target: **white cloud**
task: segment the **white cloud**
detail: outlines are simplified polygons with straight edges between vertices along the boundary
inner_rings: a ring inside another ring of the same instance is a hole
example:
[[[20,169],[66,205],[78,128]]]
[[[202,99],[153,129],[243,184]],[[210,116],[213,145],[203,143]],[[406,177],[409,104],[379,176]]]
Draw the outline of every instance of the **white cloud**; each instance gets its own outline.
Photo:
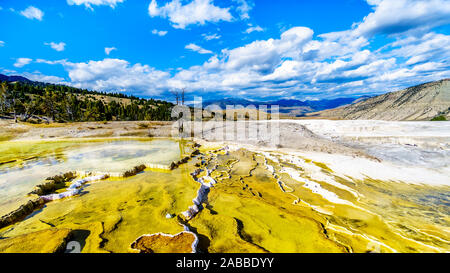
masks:
[[[314,40],[307,44],[305,48],[305,58],[306,58],[318,61],[338,57],[346,56],[350,56],[358,52],[365,46],[370,45],[367,39],[363,37],[355,37],[353,31],[341,31],[339,32],[334,32],[318,35],[319,39],[318,40]]]
[[[311,40],[313,33],[311,29],[304,27],[295,27],[281,34],[281,39],[272,39],[253,42],[245,46],[230,50],[225,50],[224,52],[228,58],[224,65],[228,68],[233,69],[245,67],[249,67],[257,71],[268,71],[280,63],[281,58],[298,58],[302,50],[302,46]]]
[[[152,34],[160,36],[165,36],[168,32],[169,31],[165,31],[154,29],[152,30]]]
[[[44,12],[43,12],[39,9],[33,6],[29,6],[24,10],[19,13],[29,19],[36,19],[40,21],[41,21],[44,15]]]
[[[0,47],[2,47],[6,44],[5,43],[4,41],[0,41]]]
[[[213,54],[213,52],[209,50],[207,50],[195,44],[192,43],[185,46],[186,50],[187,49],[193,50],[191,51],[197,52],[201,54]]]
[[[104,51],[105,49],[105,54],[108,55],[114,50],[118,50],[117,49],[116,47],[105,47]]]
[[[405,28],[393,27],[399,23],[392,18],[379,24],[373,24],[368,22],[379,22],[373,18],[382,18],[382,5],[386,0],[371,1],[374,7],[373,16],[367,16],[363,21],[346,30],[313,36],[313,30],[305,27],[294,27],[285,31],[278,37],[253,41],[240,47],[223,49],[218,55],[195,44],[189,44],[185,48],[203,54],[212,54],[205,63],[187,68],[170,69],[161,71],[144,64],[130,64],[127,60],[109,59],[79,63],[71,63],[66,60],[51,61],[41,60],[35,62],[63,65],[68,72],[71,80],[70,84],[79,87],[108,91],[117,91],[126,90],[154,96],[163,96],[167,90],[186,87],[188,92],[195,92],[199,95],[220,96],[235,96],[243,94],[257,98],[275,96],[302,98],[332,97],[380,93],[397,90],[416,84],[450,77],[450,35],[436,33],[427,28],[441,24],[438,16],[432,11],[423,26],[409,25]],[[372,36],[379,34],[392,34],[382,47],[373,42]],[[404,4],[405,9],[420,3],[428,7],[427,3],[423,4],[421,0],[407,1],[399,0],[400,4]],[[221,38],[218,34],[206,33],[202,35],[206,41]],[[157,15],[167,6],[158,7],[154,0],[150,6]],[[178,2],[180,8],[189,5],[173,0],[167,4]]]
[[[257,32],[261,32],[265,30],[259,26],[253,26],[250,24],[249,23],[249,28],[247,28],[244,32],[248,34],[256,31]]]
[[[241,19],[248,19],[250,18],[249,13],[252,9],[254,5],[254,3],[248,0],[232,0],[237,3],[238,3],[238,7],[235,9],[237,10],[239,14]]]
[[[94,90],[117,91],[133,90],[138,91],[146,91],[148,95],[154,95],[161,91],[162,86],[170,74],[166,72],[159,71],[146,65],[136,64],[132,65],[127,61],[119,59],[105,59],[100,61],[91,61],[84,63],[79,63],[61,62],[69,73],[71,81],[71,85],[83,88],[89,88]]]
[[[0,68],[1,74],[17,74],[18,72],[14,70],[8,69],[6,69]]]
[[[64,83],[75,87],[105,91],[134,91],[135,94],[143,91],[142,95],[157,95],[167,88],[165,84],[170,77],[170,73],[157,70],[147,65],[137,64],[131,65],[127,60],[106,58],[104,60],[75,63],[64,60],[57,60],[53,61],[41,59],[37,59],[35,62],[52,65],[62,65],[68,73],[71,82]]]
[[[449,68],[447,67],[449,66],[442,63],[431,62],[427,62],[427,63],[420,64],[413,67],[411,70],[417,72],[432,72],[437,70]]]
[[[148,8],[148,12],[151,17],[157,17],[168,18],[170,22],[172,22],[174,28],[185,29],[189,25],[194,25],[198,24],[203,25],[208,22],[231,21],[233,18],[228,8],[222,8],[214,5],[211,0],[193,0],[183,6],[180,0],[173,0],[160,7],[159,8],[156,0],[152,0]]]
[[[62,51],[64,51],[66,44],[64,42],[54,43],[56,42],[52,42],[48,43],[44,43],[44,44],[49,46],[53,49],[59,52]]]
[[[399,52],[394,55],[381,52],[372,52],[364,48],[369,42],[365,39],[354,39],[350,32],[342,33],[333,33],[314,39],[312,29],[296,27],[283,32],[280,39],[271,39],[253,42],[242,47],[229,50],[223,50],[221,57],[213,56],[201,66],[195,66],[179,72],[168,80],[168,85],[172,87],[180,87],[187,86],[193,90],[202,90],[221,91],[231,95],[240,90],[246,90],[247,94],[260,97],[277,94],[290,95],[295,94],[316,96],[325,94],[329,96],[346,95],[357,93],[384,92],[402,88],[417,83],[434,80],[450,76],[448,69],[448,54],[439,53],[434,56],[438,61],[422,66],[411,68],[403,68],[403,64],[397,60]],[[445,51],[450,43],[446,41],[450,36],[443,35],[432,42],[431,36],[423,37],[423,41],[417,43],[422,50],[416,49],[407,51],[420,53],[429,51],[424,48],[434,48],[425,42],[432,44],[439,44]]]
[[[364,78],[368,77],[371,73],[375,73],[373,67],[377,67],[386,64],[384,61],[378,63],[374,55],[368,50],[364,50],[355,53],[352,55],[350,60],[346,60],[338,59],[333,62],[319,62],[321,68],[317,70],[312,81],[313,83],[320,82],[334,81],[339,80],[360,78],[360,77]],[[395,62],[395,59],[392,59],[388,62]]]
[[[412,36],[401,37],[382,48],[386,51],[383,55],[390,57],[405,59],[404,66],[417,66],[425,63],[442,64],[446,64],[449,68],[450,58],[450,35],[439,34],[432,32],[418,37]],[[439,71],[438,66],[436,66],[436,71]]]
[[[216,34],[203,34],[201,35],[205,38],[204,39],[208,41],[216,39],[220,39],[221,37],[220,35]]]
[[[111,8],[115,8],[118,3],[121,3],[125,1],[126,0],[67,0],[67,3],[70,5],[83,5],[87,8],[93,10],[92,5],[98,6],[103,5],[107,5],[111,7]]]
[[[68,63],[69,63],[66,59],[62,60],[51,61],[43,59],[36,59],[35,63],[43,63],[47,64],[52,65],[58,64],[65,65]]]
[[[31,72],[33,73],[26,72],[19,74],[26,78],[33,81],[37,81],[41,82],[59,84],[64,84],[64,78],[63,78],[56,76],[49,75],[45,75],[38,71]]]
[[[371,36],[377,34],[391,34],[400,33],[411,30],[426,30],[441,25],[450,23],[450,1],[446,0],[367,0],[368,4],[372,6],[375,10],[364,18],[363,22],[357,25],[355,30],[358,35],[362,35]]]
[[[14,66],[20,68],[30,63],[31,63],[32,59],[28,58],[18,58],[14,64]]]

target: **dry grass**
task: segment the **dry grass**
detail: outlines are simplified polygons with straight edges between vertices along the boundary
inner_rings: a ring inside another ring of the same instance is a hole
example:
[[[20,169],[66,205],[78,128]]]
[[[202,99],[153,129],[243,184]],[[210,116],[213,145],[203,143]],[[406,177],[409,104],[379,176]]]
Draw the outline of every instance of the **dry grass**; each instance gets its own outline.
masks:
[[[124,137],[130,136],[145,137],[149,136],[149,133],[146,131],[129,131],[131,132],[121,133],[120,136],[126,136]]]
[[[0,132],[0,141],[7,141],[13,139],[19,135],[28,131],[27,129],[23,128],[3,128]]]
[[[139,129],[146,129],[150,128],[150,125],[147,123],[139,123],[138,126]]]

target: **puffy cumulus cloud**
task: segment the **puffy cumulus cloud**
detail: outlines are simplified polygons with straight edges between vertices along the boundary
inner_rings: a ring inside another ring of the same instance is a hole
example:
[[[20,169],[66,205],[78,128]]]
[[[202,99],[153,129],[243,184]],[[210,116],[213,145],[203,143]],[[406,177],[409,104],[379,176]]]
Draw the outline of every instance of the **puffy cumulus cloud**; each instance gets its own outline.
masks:
[[[224,50],[223,53],[227,56],[223,59],[227,59],[223,63],[223,67],[227,69],[239,69],[250,68],[256,71],[270,71],[275,66],[279,64],[282,58],[301,58],[300,54],[304,45],[312,39],[313,33],[311,29],[304,27],[294,27],[282,33],[280,39],[272,39],[256,41],[244,46],[230,50]]]
[[[232,21],[233,17],[229,10],[231,8],[222,8],[214,5],[212,0],[194,0],[184,5],[182,4],[180,0],[173,0],[160,7],[159,8],[156,0],[152,0],[148,8],[148,12],[151,17],[157,17],[168,18],[170,22],[172,22],[174,28],[184,29],[189,25],[198,24],[203,25],[207,22]]]
[[[353,68],[349,68],[352,64],[353,61],[346,62],[339,60],[331,64],[326,64],[323,66],[323,70],[321,69],[316,73],[311,83],[323,82],[338,83],[343,83],[363,80],[380,75],[388,71],[395,66],[396,60],[395,58],[391,58],[386,60],[384,59],[378,60],[362,65]]]
[[[14,64],[14,66],[20,68],[25,66],[26,65],[27,65],[32,62],[32,59],[28,58],[18,58]]]
[[[182,70],[172,76],[168,82],[168,86],[176,88],[186,87],[190,90],[198,92],[199,90],[219,92],[225,93],[229,92],[236,96],[236,91],[244,92],[249,95],[254,94],[260,97],[281,88],[286,89],[293,88],[298,81],[288,79],[284,82],[273,83],[278,80],[270,78],[277,66],[283,65],[284,60],[289,59],[300,61],[302,60],[302,48],[306,43],[312,39],[313,32],[310,28],[296,27],[282,33],[280,39],[272,39],[256,41],[241,47],[229,50],[223,50],[220,56],[213,56],[201,66],[194,66],[188,69]],[[305,67],[309,65],[314,66],[314,64],[305,64]]]
[[[29,72],[20,73],[18,74],[26,78],[33,81],[37,81],[41,82],[57,84],[66,84],[65,79],[61,77],[49,75],[42,74],[42,73],[38,71],[35,71],[31,73]]]
[[[362,48],[370,44],[367,39],[363,37],[356,37],[352,31],[348,30],[349,31],[333,32],[319,35],[319,40],[313,40],[305,46],[304,51],[305,58],[319,61],[337,57],[350,56],[358,52]]]
[[[168,32],[169,31],[165,31],[154,29],[152,30],[152,34],[156,35],[161,36],[161,37],[166,35]]]
[[[105,49],[105,54],[108,55],[113,51],[118,49],[115,47],[105,47],[104,51]]]
[[[0,40],[0,47],[3,47],[5,44],[5,42]]]
[[[399,57],[407,59],[405,63],[407,65],[413,65],[431,61],[438,62],[444,62],[449,63],[450,59],[450,35],[438,34],[431,32],[421,36],[409,36],[400,38],[384,47],[384,48],[389,50],[384,55]]]
[[[337,79],[346,79],[354,77],[362,77],[364,73],[364,77],[369,77],[368,71],[374,72],[374,70],[368,68],[373,68],[379,65],[385,64],[385,62],[373,62],[375,58],[372,53],[368,50],[362,50],[352,55],[348,61],[345,57],[336,60],[332,62],[319,62],[320,67],[317,71],[312,81],[313,83],[320,82],[334,81]]]
[[[135,94],[148,95],[157,95],[164,91],[167,87],[165,84],[170,76],[169,72],[159,71],[147,65],[137,64],[132,65],[127,60],[106,58],[102,60],[75,63],[64,60],[56,60],[54,61],[42,59],[36,59],[37,63],[52,65],[62,65],[67,72],[70,79],[65,84],[80,88],[84,88],[94,90],[99,90],[108,92],[129,91]]]
[[[390,44],[378,50],[371,51],[366,48],[367,40],[353,40],[349,32],[333,33],[321,35],[315,39],[311,29],[303,27],[294,27],[284,32],[276,39],[259,40],[233,49],[224,49],[220,54],[212,56],[202,64],[170,72],[160,71],[147,65],[131,64],[125,60],[115,59],[107,59],[82,63],[71,63],[66,60],[50,61],[39,59],[35,62],[63,65],[69,73],[70,84],[79,87],[107,91],[128,91],[157,97],[174,88],[186,88],[188,92],[194,92],[198,95],[202,95],[227,96],[245,95],[260,98],[281,96],[285,97],[310,98],[327,96],[331,97],[378,93],[395,90],[418,83],[450,76],[448,61],[448,53],[443,53],[450,45],[450,36],[432,33],[419,37],[400,37]],[[186,48],[204,54],[212,54],[212,52],[190,43]],[[406,60],[423,55],[425,61],[406,63],[398,60]]]
[[[58,43],[52,42],[48,43],[44,43],[44,44],[49,46],[53,49],[60,52],[60,51],[64,51],[66,44],[63,42]]]
[[[161,95],[174,88],[183,88],[198,95],[215,96],[252,96],[256,98],[280,97],[302,99],[306,98],[350,96],[366,94],[379,94],[426,82],[450,77],[450,35],[436,33],[431,29],[447,22],[441,14],[445,13],[448,6],[440,0],[429,0],[443,10],[437,10],[424,1],[414,0],[398,0],[397,4],[387,0],[368,0],[375,10],[361,21],[347,30],[321,34],[315,37],[312,29],[305,27],[293,27],[283,32],[280,36],[264,40],[257,40],[236,48],[226,48],[216,54],[195,44],[189,44],[185,48],[203,54],[213,54],[204,63],[187,68],[163,71],[141,64],[131,64],[125,60],[115,59],[108,59],[78,63],[71,63],[66,60],[50,61],[37,59],[36,62],[63,65],[69,74],[70,84],[75,86],[106,91],[126,90],[130,92],[165,98]],[[149,7],[149,13],[154,16],[167,17],[179,27],[212,21],[206,19],[202,21],[194,20],[192,14],[184,10],[186,6],[201,3],[212,6],[212,1],[192,1],[183,5],[178,0],[173,0],[161,7],[153,0]],[[379,34],[392,34],[382,47],[378,46],[379,40],[373,44],[373,37]],[[189,15],[187,21],[171,16],[178,12]],[[204,40],[212,40],[220,37],[218,34],[203,34]],[[421,11],[410,11],[420,7],[430,12],[421,19]],[[415,17],[421,24],[415,24]],[[387,20],[381,19],[389,14]],[[399,13],[392,13],[391,9]]]
[[[290,60],[286,60],[276,67],[273,72],[267,75],[261,77],[262,82],[271,82],[269,81],[280,83],[287,81],[298,83],[299,82],[294,80],[299,77],[311,79],[314,77],[315,70],[316,72],[320,65],[315,63]]]
[[[226,49],[218,56],[213,56],[202,65],[180,71],[171,77],[167,84],[173,87],[186,87],[191,90],[221,91],[235,97],[238,90],[257,97],[276,96],[345,96],[352,94],[380,93],[394,90],[422,82],[434,80],[450,76],[449,65],[448,49],[450,36],[441,34],[430,34],[420,37],[410,38],[400,37],[389,46],[390,50],[386,51],[384,49],[371,51],[365,47],[370,44],[366,38],[354,38],[351,30],[343,32],[325,34],[314,39],[312,29],[295,26],[281,34],[280,38],[256,41],[234,49]],[[409,66],[401,60],[410,56],[422,56],[427,62]]]
[[[367,0],[368,4],[374,7],[374,11],[365,17],[361,23],[357,24],[355,30],[358,35],[368,36],[372,36],[376,34],[393,34],[400,33],[411,30],[427,30],[434,27],[450,23],[450,1],[446,0]]]
[[[77,87],[95,90],[112,91],[133,91],[136,93],[143,92],[147,95],[154,95],[158,94],[166,87],[164,84],[167,80],[170,74],[166,72],[156,70],[148,65],[137,64],[131,65],[127,60],[105,58],[105,60],[74,63],[63,60],[59,61],[53,61],[39,60],[43,63],[52,64],[61,64],[68,72],[70,80],[70,85]]]
[[[213,52],[209,50],[207,50],[195,44],[192,43],[185,46],[186,49],[189,49],[200,54],[213,54]]]
[[[29,6],[24,10],[20,12],[20,14],[29,19],[36,19],[40,21],[42,21],[43,15],[44,17],[44,12],[37,8],[33,6]]]
[[[83,5],[87,8],[93,10],[92,6],[94,5],[95,6],[106,5],[112,7],[110,8],[115,8],[118,3],[121,3],[125,1],[126,0],[67,0],[67,3],[70,5]]]

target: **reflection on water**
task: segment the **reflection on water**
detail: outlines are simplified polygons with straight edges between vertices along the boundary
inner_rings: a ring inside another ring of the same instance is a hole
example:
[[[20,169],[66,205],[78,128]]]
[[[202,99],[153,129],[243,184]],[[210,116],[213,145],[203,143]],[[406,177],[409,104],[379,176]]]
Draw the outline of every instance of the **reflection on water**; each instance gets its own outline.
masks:
[[[168,165],[175,160],[179,160],[181,155],[180,146],[177,141],[166,139],[157,139],[149,141],[127,140],[114,140],[98,142],[86,142],[76,141],[61,150],[29,160],[6,164],[0,166],[0,216],[16,208],[29,198],[25,195],[32,190],[35,185],[42,183],[45,178],[61,173],[72,171],[120,172],[125,171],[139,164],[155,164]],[[39,143],[24,143],[24,145],[39,145]]]

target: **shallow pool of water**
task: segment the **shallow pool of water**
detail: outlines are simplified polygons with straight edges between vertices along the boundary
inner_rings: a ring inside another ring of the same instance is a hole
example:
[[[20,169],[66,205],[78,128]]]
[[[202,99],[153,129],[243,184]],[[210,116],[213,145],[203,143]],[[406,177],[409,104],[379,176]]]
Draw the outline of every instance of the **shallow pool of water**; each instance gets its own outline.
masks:
[[[3,215],[16,208],[28,199],[27,194],[32,190],[34,186],[41,183],[48,177],[71,171],[86,172],[96,172],[121,173],[139,164],[154,164],[168,166],[172,162],[180,159],[185,147],[179,141],[168,139],[152,139],[148,140],[113,140],[91,141],[65,141],[64,146],[56,150],[50,150],[47,155],[44,150],[39,156],[30,160],[20,160],[0,166],[0,215]],[[38,150],[43,143],[37,142],[24,142],[19,146],[24,150]],[[17,153],[17,149],[11,149],[9,153]],[[61,143],[55,142],[54,148]]]

